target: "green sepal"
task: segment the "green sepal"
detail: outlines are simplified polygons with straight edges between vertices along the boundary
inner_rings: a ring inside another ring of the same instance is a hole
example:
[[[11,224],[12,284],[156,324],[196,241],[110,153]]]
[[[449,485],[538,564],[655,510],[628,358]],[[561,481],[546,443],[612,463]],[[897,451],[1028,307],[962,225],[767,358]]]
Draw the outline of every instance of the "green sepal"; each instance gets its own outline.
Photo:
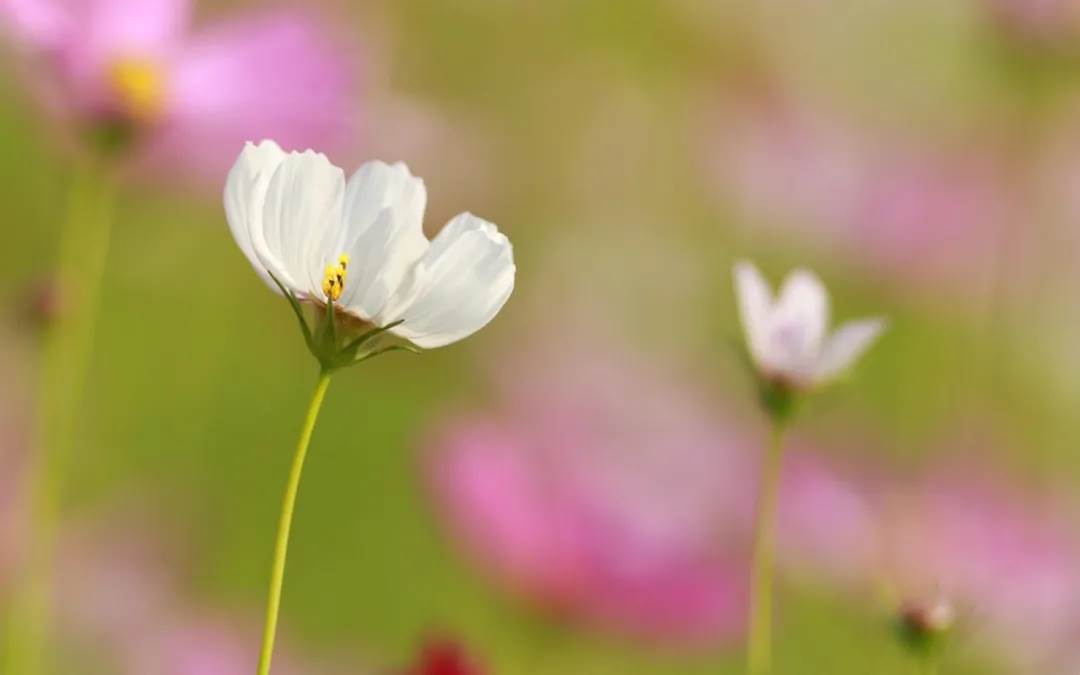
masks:
[[[400,351],[404,351],[418,355],[422,354],[422,351],[411,345],[401,344],[395,344],[367,352],[355,358],[352,362],[353,364],[361,362],[389,352]]]
[[[759,399],[764,409],[774,424],[785,425],[793,418],[797,411],[799,400],[798,391],[786,382],[771,380],[759,377],[758,383],[759,391]]]
[[[365,332],[348,343],[342,349],[340,354],[348,360],[353,361],[359,349],[373,340],[395,327],[403,323],[404,319],[400,319],[384,326],[373,328]]]
[[[270,277],[289,303],[299,323],[304,340],[310,352],[319,362],[323,372],[332,372],[361,362],[392,351],[407,351],[418,355],[423,352],[410,344],[397,344],[379,348],[379,339],[388,331],[401,324],[404,320],[398,320],[383,326],[370,329],[338,348],[338,331],[335,306],[333,302],[327,302],[325,311],[319,320],[316,330],[312,330],[304,314],[303,308],[296,296],[271,273]],[[360,351],[366,346],[370,346],[369,351]]]
[[[281,282],[272,274],[267,273],[288,301],[299,323],[306,345],[312,353],[318,357],[315,346],[311,330],[304,315],[302,308],[295,296],[289,289],[285,288]]]
[[[949,628],[937,629],[920,622],[918,618],[908,613],[903,613],[893,620],[893,629],[898,640],[902,647],[920,660],[929,661],[936,660],[947,647],[951,632]]]
[[[798,388],[782,380],[773,379],[763,376],[754,361],[752,356],[742,340],[732,337],[730,341],[733,349],[737,355],[739,363],[757,387],[759,401],[772,423],[786,425],[796,414],[800,399]]]

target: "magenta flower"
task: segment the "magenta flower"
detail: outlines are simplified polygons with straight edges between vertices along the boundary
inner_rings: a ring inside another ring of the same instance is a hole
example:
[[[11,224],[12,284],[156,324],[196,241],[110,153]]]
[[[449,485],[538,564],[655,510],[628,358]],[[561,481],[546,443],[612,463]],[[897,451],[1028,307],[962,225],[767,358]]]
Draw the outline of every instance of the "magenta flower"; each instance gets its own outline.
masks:
[[[350,99],[354,74],[349,56],[336,46],[328,27],[310,12],[286,9],[238,17],[192,31],[189,26],[192,10],[189,0],[2,0],[0,16],[18,42],[40,58],[41,69],[32,71],[35,88],[47,98],[53,110],[83,132],[108,137],[112,143],[137,143],[140,155],[161,164],[180,164],[221,178],[243,142],[271,136],[287,146],[334,147],[350,139],[356,130],[356,112]]]
[[[985,478],[968,463],[936,470],[920,480],[901,483],[870,476],[866,470],[845,472],[812,459],[794,460],[785,477],[778,541],[783,569],[815,580],[839,583],[867,597],[886,589],[879,602],[894,604],[898,612],[926,611],[954,617],[959,630],[1013,661],[1023,673],[1061,672],[1052,669],[1080,631],[1080,542],[1056,503],[1026,495],[997,478]]]
[[[260,634],[257,623],[210,609],[194,607],[183,598],[170,573],[171,555],[159,545],[151,524],[118,527],[115,522],[107,526],[90,524],[68,532],[59,561],[58,609],[60,630],[57,637],[74,653],[119,675],[232,675],[255,671]],[[357,671],[339,664],[318,664],[284,653],[276,664],[275,673],[317,675]]]
[[[1042,672],[1072,641],[1080,624],[1080,542],[1058,506],[1048,499],[1026,495],[999,479],[981,477],[967,464],[936,471],[916,485],[902,490],[884,512],[887,537],[882,543],[883,570],[903,595],[917,597],[942,596],[956,606],[960,622],[967,618],[990,643],[1004,649],[1028,672]]]
[[[1049,43],[1062,41],[1075,36],[1080,29],[1080,4],[1074,0],[983,0],[982,4],[985,10],[1003,31],[1018,38],[1030,41]]]
[[[802,581],[844,583],[863,581],[868,568],[877,562],[878,513],[864,474],[828,461],[822,457],[796,448],[786,459],[780,491],[777,544],[780,563],[785,573]]]
[[[948,148],[874,136],[807,108],[773,102],[746,104],[729,107],[708,161],[719,181],[720,194],[736,203],[746,222],[801,234],[804,242],[817,245],[824,252],[838,251],[848,262],[907,280],[977,284],[982,270],[993,261],[998,235],[1008,208],[1004,178],[994,159],[982,149]]]
[[[553,360],[533,357],[529,366],[513,368],[516,383],[503,386],[506,405],[503,413],[459,419],[439,432],[428,464],[440,512],[471,553],[514,590],[563,615],[623,631],[668,639],[735,638],[744,627],[746,563],[741,538],[727,540],[724,533],[743,530],[750,499],[733,436],[713,421],[717,415],[691,392],[625,356],[620,360],[607,345],[578,359],[563,352]]]

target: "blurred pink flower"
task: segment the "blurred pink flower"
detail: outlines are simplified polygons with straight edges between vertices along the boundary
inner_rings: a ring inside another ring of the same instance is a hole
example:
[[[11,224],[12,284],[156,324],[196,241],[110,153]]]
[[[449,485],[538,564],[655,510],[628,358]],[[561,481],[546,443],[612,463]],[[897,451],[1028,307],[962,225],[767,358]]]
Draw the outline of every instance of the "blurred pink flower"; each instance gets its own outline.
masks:
[[[352,85],[355,78],[350,55],[337,47],[331,29],[311,12],[293,8],[270,11],[225,20],[196,31],[188,29],[192,11],[189,0],[0,0],[0,17],[20,44],[41,58],[42,71],[34,70],[33,83],[55,110],[83,132],[108,130],[126,139],[131,135],[140,142],[140,155],[168,167],[179,164],[203,174],[216,185],[245,141],[273,137],[286,146],[334,148],[349,140],[357,130]]]
[[[1080,28],[1080,3],[1075,0],[983,0],[982,5],[991,18],[1006,32],[1019,38],[1041,42],[1056,42],[1075,36]]]
[[[122,675],[230,675],[254,672],[257,663],[260,638],[255,615],[247,619],[193,606],[183,598],[170,573],[172,556],[160,546],[158,537],[147,524],[118,527],[115,522],[106,527],[92,523],[67,532],[60,557],[57,592],[61,639],[85,660]],[[275,673],[299,675],[356,672],[355,667],[345,670],[337,664],[316,664],[308,660],[302,665],[287,648],[275,661]]]
[[[786,574],[804,581],[849,583],[862,580],[868,568],[877,561],[878,515],[870,492],[865,485],[868,472],[828,462],[820,456],[795,447],[785,458],[778,510],[777,539],[778,561]]]
[[[1044,496],[1026,495],[999,478],[987,478],[967,463],[936,470],[913,486],[902,488],[884,508],[882,555],[882,570],[903,595],[917,597],[942,596],[957,607],[960,622],[967,620],[997,648],[1006,650],[1027,672],[1044,672],[1046,660],[1056,658],[1062,649],[1070,647],[1080,619],[1080,543],[1060,507]]]
[[[771,100],[762,104],[746,103],[728,106],[708,161],[720,183],[721,196],[734,201],[747,222],[804,232],[806,241],[829,253],[838,249],[848,262],[908,280],[978,283],[980,277],[973,273],[993,263],[999,231],[1008,209],[1003,171],[983,148],[950,150],[936,146],[875,137],[805,107],[784,105]]]
[[[890,481],[865,470],[841,470],[812,459],[793,457],[785,474],[778,540],[782,566],[789,572],[845,585],[864,596],[885,589],[880,602],[894,604],[893,611],[943,603],[956,613],[958,625],[985,646],[1012,659],[1022,673],[1051,672],[1080,629],[1080,543],[1058,503],[1024,494],[1000,478],[988,478],[971,463],[955,463],[908,482]]]
[[[527,363],[508,369],[514,379],[503,383],[504,407],[500,414],[462,418],[440,429],[427,465],[441,514],[471,552],[515,590],[553,610],[622,631],[670,639],[735,638],[743,631],[746,569],[743,537],[730,538],[726,533],[743,530],[751,499],[737,437],[715,420],[719,417],[703,400],[679,384],[605,343],[603,349],[574,355],[562,349],[554,360],[533,354]]]

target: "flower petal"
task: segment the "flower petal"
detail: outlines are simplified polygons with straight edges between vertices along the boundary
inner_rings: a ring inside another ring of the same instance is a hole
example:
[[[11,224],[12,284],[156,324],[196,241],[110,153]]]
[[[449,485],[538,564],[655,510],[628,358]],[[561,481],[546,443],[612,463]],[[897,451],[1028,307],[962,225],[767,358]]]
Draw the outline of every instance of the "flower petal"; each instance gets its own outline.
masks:
[[[806,270],[798,269],[789,274],[781,289],[769,321],[766,349],[770,367],[781,373],[797,378],[811,377],[820,354],[828,323],[829,307],[827,291],[816,275]]]
[[[772,303],[772,293],[767,282],[753,263],[746,261],[739,261],[734,265],[733,272],[739,314],[749,351],[755,362],[761,364],[766,361],[766,356],[768,321]]]
[[[93,60],[135,56],[146,58],[152,55],[165,55],[180,42],[186,32],[191,13],[191,0],[91,0],[84,2],[77,28],[80,42],[86,51],[84,55]]]
[[[251,236],[254,250],[262,263],[285,285],[299,294],[317,298],[322,296],[321,288],[324,266],[336,263],[339,252],[326,248],[326,242],[341,229],[345,180],[343,171],[329,162],[325,155],[308,150],[302,153],[290,153],[282,161],[271,179],[267,189],[261,227],[252,227]]]
[[[353,61],[348,52],[337,47],[326,23],[312,12],[291,9],[240,17],[216,24],[192,37],[173,63],[167,104],[168,121],[152,149],[162,163],[169,159],[194,165],[212,176],[221,171],[227,158],[221,157],[221,147],[231,147],[253,138],[274,138],[286,147],[338,150],[356,135],[361,117],[352,86],[357,78]]]
[[[341,302],[347,309],[367,320],[375,320],[418,260],[422,258],[430,244],[423,232],[422,222],[427,196],[423,181],[412,175],[402,162],[392,166],[378,161],[372,161],[364,164],[348,181],[345,199],[345,224],[336,246],[350,257],[348,280]]]
[[[273,175],[287,155],[274,141],[267,140],[257,144],[247,143],[228,175],[224,192],[224,203],[228,223],[235,241],[261,277],[276,292],[278,287],[272,281],[264,265],[256,254],[252,243],[251,232],[256,229],[261,231],[263,210],[268,186]]]
[[[869,347],[885,328],[886,320],[879,318],[847,322],[829,338],[824,347],[816,369],[816,379],[825,380],[835,376],[848,367]]]
[[[70,34],[74,23],[70,8],[57,3],[52,0],[6,0],[0,3],[0,26],[5,33],[10,32],[13,39],[22,45],[36,49],[50,50],[57,49]]]
[[[409,278],[388,305],[381,318],[384,323],[401,318],[405,321],[392,331],[424,348],[440,347],[466,337],[486,325],[502,307],[513,291],[516,269],[509,240],[493,224],[466,212],[451,220],[435,238],[423,258],[418,262]]]

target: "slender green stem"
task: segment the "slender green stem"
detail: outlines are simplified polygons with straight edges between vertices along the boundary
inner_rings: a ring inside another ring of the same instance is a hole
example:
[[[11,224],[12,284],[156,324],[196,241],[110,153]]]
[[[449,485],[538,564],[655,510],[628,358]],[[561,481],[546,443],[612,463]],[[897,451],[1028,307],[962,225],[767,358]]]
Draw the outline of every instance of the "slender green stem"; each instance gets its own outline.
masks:
[[[290,532],[294,509],[305,459],[310,441],[326,391],[330,382],[331,374],[323,370],[320,376],[311,401],[294,457],[283,499],[272,566],[263,640],[257,675],[268,675],[270,670],[284,575]]]
[[[748,644],[747,670],[750,675],[765,675],[771,671],[771,625],[773,568],[775,528],[778,494],[783,455],[784,428],[782,423],[774,421],[768,448],[763,460],[758,500],[752,569],[752,587]]]
[[[105,165],[87,160],[78,167],[72,181],[67,218],[59,237],[59,248],[54,279],[61,309],[46,322],[39,368],[36,443],[36,452],[28,458],[25,547],[8,619],[6,663],[1,672],[35,675],[48,669],[46,644],[50,635],[55,540],[60,516],[60,501],[68,461],[71,454],[79,406],[87,374],[109,244],[114,190]]]

